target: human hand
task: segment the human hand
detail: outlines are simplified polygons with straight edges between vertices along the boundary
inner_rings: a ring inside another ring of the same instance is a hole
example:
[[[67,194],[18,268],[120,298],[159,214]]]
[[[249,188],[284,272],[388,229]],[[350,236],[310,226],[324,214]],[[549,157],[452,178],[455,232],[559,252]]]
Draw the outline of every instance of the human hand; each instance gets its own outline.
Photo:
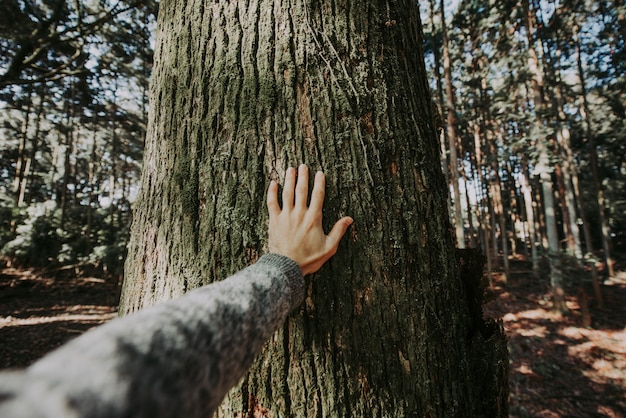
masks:
[[[340,241],[349,226],[353,223],[353,219],[345,216],[335,223],[329,234],[325,235],[322,225],[322,212],[325,190],[325,175],[321,172],[316,172],[310,203],[307,208],[309,172],[307,166],[303,164],[298,167],[296,184],[296,171],[292,166],[287,169],[282,197],[283,205],[281,210],[278,201],[278,185],[275,181],[271,182],[268,190],[267,203],[269,214],[269,233],[268,246],[270,252],[286,256],[294,260],[300,267],[304,275],[316,272],[331,257],[336,253]]]

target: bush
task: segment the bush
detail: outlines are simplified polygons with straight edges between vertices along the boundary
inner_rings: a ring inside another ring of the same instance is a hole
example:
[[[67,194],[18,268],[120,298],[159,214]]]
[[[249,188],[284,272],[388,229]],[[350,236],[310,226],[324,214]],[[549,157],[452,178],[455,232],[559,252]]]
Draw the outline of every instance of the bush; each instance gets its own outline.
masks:
[[[56,260],[62,245],[59,235],[57,205],[53,200],[30,205],[26,210],[12,216],[14,222],[23,217],[23,221],[15,228],[15,236],[3,246],[2,253],[21,265],[38,266],[48,265],[52,261]]]
[[[129,217],[119,216],[115,229],[111,227],[111,214],[106,210],[94,210],[91,215],[91,229],[87,229],[87,216],[86,206],[75,206],[67,209],[65,215],[67,220],[61,229],[61,210],[53,200],[40,203],[33,203],[27,208],[16,210],[3,208],[1,213],[7,213],[1,226],[0,238],[4,237],[4,241],[0,241],[0,253],[18,265],[32,267],[49,267],[73,265],[82,265],[87,268],[90,266],[105,273],[118,276],[122,276],[129,231]],[[13,235],[11,233],[11,223],[17,226]]]

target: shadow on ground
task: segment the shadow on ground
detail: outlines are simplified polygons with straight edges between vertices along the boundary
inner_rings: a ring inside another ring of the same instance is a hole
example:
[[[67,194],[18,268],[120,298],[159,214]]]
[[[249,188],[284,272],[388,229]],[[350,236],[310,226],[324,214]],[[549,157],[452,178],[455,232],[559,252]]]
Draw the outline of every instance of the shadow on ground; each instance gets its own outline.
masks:
[[[568,296],[567,304],[570,311],[567,315],[561,316],[552,313],[548,278],[534,279],[527,264],[522,262],[512,262],[513,272],[506,284],[496,275],[494,292],[496,298],[486,306],[486,314],[493,317],[502,317],[509,338],[510,366],[509,370],[510,412],[511,417],[626,417],[626,268],[621,269],[620,276],[602,286],[606,305],[602,310],[589,299],[592,327],[582,327],[582,317],[576,296]],[[0,270],[0,368],[27,366],[46,353],[88,329],[115,317],[119,293],[119,280],[63,274],[53,277],[28,270],[5,269]]]
[[[110,278],[82,277],[66,272],[62,274],[48,275],[36,273],[32,270],[22,270],[5,268],[0,271],[0,368],[12,368],[25,367],[48,352],[89,329],[115,317],[119,298],[119,280]]]
[[[505,284],[497,274],[494,290],[497,298],[486,306],[486,314],[493,317],[502,317],[509,340],[509,379],[510,401],[509,408],[511,417],[626,417],[626,272],[621,272],[616,279],[605,282],[602,289],[605,300],[604,308],[598,307],[593,299],[588,297],[592,323],[591,327],[583,327],[582,313],[576,295],[567,296],[568,314],[560,315],[553,312],[548,278],[538,279],[533,278],[526,263],[517,262],[512,264],[513,268],[511,278]],[[589,285],[587,295],[593,294]]]

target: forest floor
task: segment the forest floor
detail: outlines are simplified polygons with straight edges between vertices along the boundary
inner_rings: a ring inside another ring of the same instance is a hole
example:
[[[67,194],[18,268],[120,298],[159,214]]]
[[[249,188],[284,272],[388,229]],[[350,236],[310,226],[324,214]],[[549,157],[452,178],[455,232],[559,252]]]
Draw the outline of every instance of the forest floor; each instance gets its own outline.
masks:
[[[548,274],[538,279],[533,277],[531,264],[519,261],[511,261],[511,278],[504,282],[502,274],[495,274],[494,299],[485,306],[486,315],[496,318],[502,318],[508,339],[509,363],[509,416],[518,418],[535,417],[547,418],[566,417],[595,417],[626,418],[626,263],[620,264],[615,278],[604,281],[602,288],[604,306],[600,307],[592,297],[593,293],[591,283],[585,284],[584,289],[592,325],[584,327],[583,302],[578,289],[568,289],[566,296],[567,313],[561,316],[553,311]]]
[[[3,267],[0,271],[0,369],[25,367],[48,352],[92,327],[104,323],[116,316],[120,290],[120,281],[116,279],[84,276],[72,270],[50,272],[27,269],[18,269]]]
[[[619,265],[617,277],[602,286],[605,302],[602,309],[589,297],[591,327],[582,326],[583,318],[576,294],[566,296],[569,313],[560,316],[553,313],[547,278],[534,279],[526,262],[512,262],[512,275],[505,284],[501,275],[495,275],[494,300],[486,305],[486,315],[502,318],[509,341],[509,366],[510,417],[626,417],[626,264]],[[57,272],[53,275],[40,271],[5,268],[0,269],[0,369],[26,366],[52,349],[92,327],[115,317],[120,289],[119,280],[77,275],[72,271]],[[587,289],[587,295],[592,295],[591,289]]]

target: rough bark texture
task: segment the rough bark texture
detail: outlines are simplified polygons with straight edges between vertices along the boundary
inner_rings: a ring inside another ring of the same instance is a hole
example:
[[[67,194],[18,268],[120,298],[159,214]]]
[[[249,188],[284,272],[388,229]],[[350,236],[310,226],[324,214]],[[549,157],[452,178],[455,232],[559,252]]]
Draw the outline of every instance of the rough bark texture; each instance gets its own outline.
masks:
[[[219,416],[397,416],[507,416],[507,352],[501,325],[483,322],[480,305],[480,268],[475,255],[464,255],[463,272],[455,254],[446,204],[446,183],[440,169],[439,148],[423,61],[418,6],[411,2],[371,1],[196,1],[167,0],[161,1],[142,188],[137,204],[120,310],[127,313],[221,278],[256,260],[265,248],[267,222],[264,197],[270,178],[282,178],[284,168],[303,162],[328,174],[325,220],[330,224],[345,213],[356,220],[335,257],[308,282],[306,302],[269,341],[248,376],[225,400]]]

